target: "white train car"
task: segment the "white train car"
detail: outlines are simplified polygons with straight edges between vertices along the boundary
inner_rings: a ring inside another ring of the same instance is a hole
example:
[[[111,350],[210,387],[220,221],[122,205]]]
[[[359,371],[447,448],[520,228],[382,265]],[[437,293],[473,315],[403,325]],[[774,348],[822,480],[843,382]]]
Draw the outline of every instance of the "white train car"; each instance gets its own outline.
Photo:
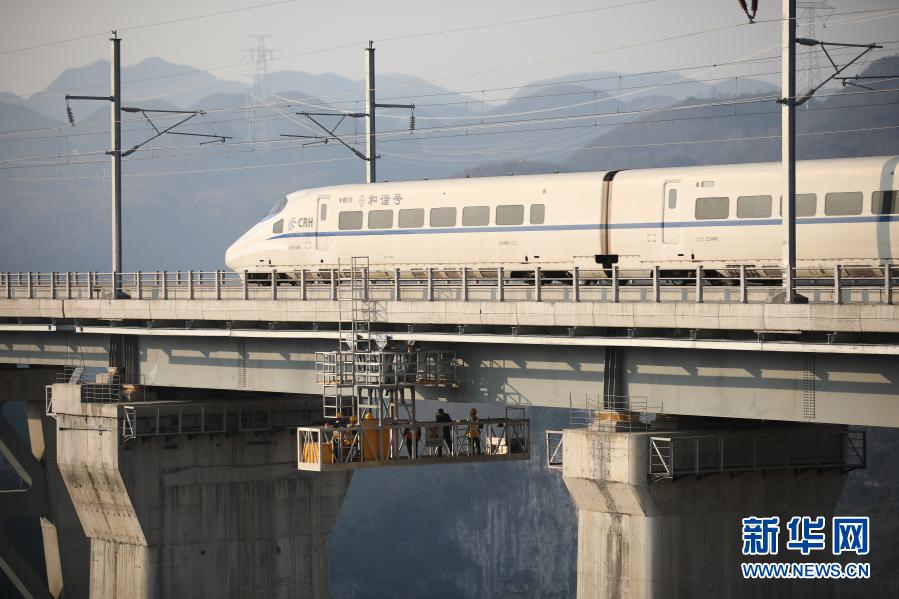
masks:
[[[732,275],[743,265],[755,272],[778,269],[782,253],[782,232],[780,212],[781,164],[765,163],[620,171],[442,180],[323,187],[291,193],[226,251],[227,267],[252,273],[326,271],[354,256],[368,256],[373,272],[432,268],[443,273],[467,265],[474,273],[502,267],[514,274],[540,266],[547,272],[569,273],[573,267],[608,272],[613,263],[624,269],[658,265],[671,277],[702,266],[708,270]],[[877,275],[884,264],[896,264],[899,241],[899,156],[801,161],[797,166],[797,263],[807,274],[829,273],[835,263],[846,265],[851,276]]]

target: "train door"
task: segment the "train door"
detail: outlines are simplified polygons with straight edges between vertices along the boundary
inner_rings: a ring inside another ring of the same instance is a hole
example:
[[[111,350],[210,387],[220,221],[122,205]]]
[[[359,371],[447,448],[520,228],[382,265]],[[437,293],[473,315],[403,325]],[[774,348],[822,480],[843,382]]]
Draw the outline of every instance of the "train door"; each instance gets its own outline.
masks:
[[[680,230],[678,217],[680,213],[679,205],[684,200],[680,197],[681,183],[678,179],[677,181],[666,181],[664,187],[662,219],[662,242],[666,244],[677,244],[680,242],[679,235]]]
[[[328,249],[328,236],[322,234],[329,230],[328,221],[329,218],[335,218],[335,216],[329,214],[329,200],[330,196],[329,195],[318,196],[316,205],[315,226],[315,246],[317,251],[324,251]]]

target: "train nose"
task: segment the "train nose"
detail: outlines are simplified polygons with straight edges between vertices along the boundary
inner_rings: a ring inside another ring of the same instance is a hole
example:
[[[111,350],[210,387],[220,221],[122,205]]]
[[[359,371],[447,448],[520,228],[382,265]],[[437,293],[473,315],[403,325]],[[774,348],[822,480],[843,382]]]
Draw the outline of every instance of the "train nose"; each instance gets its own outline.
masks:
[[[239,239],[227,248],[225,255],[225,265],[232,270],[238,270],[240,265],[239,261],[241,240]]]

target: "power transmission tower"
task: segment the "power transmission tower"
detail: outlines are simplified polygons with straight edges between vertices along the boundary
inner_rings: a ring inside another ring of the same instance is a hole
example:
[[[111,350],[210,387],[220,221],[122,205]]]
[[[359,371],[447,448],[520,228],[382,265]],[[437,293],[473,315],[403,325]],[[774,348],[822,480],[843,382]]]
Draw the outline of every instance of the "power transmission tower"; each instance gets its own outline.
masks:
[[[128,156],[147,143],[165,134],[184,135],[217,139],[223,143],[231,137],[188,132],[175,132],[175,128],[194,117],[205,113],[195,110],[188,111],[156,110],[122,106],[121,67],[121,41],[116,31],[112,31],[111,46],[110,74],[111,96],[65,95],[67,118],[71,126],[75,126],[74,114],[69,104],[69,100],[94,100],[110,102],[110,121],[111,149],[105,153],[111,156],[112,206],[111,214],[112,228],[112,239],[111,262],[113,289],[113,298],[118,298],[121,293],[122,251],[122,222],[121,215],[122,193],[122,158]],[[122,112],[141,113],[156,131],[154,136],[122,152]],[[161,129],[155,125],[147,113],[168,114],[184,114],[188,115],[173,125]]]
[[[785,303],[790,304],[798,300],[795,294],[796,240],[795,202],[796,188],[795,142],[796,132],[795,112],[796,106],[796,0],[782,0],[782,32],[781,97],[778,101],[781,105],[781,149],[782,183],[783,265],[784,269],[783,282]]]
[[[244,57],[255,63],[255,70],[252,74],[253,80],[253,91],[247,102],[248,110],[248,132],[247,141],[255,144],[256,136],[256,119],[257,105],[267,99],[269,95],[268,82],[268,61],[273,59],[274,50],[267,47],[265,39],[275,37],[270,34],[252,34],[249,36],[256,40],[256,47],[245,50]]]
[[[781,76],[782,85],[781,98],[777,100],[781,105],[781,144],[782,182],[783,254],[785,303],[807,303],[808,299],[795,294],[796,262],[796,157],[795,152],[796,130],[796,108],[808,102],[819,89],[832,80],[842,80],[845,86],[852,77],[840,77],[842,73],[871,51],[883,47],[877,44],[860,44],[825,42],[812,38],[800,38],[796,37],[797,23],[797,0],[782,0],[782,53]],[[819,46],[834,69],[834,73],[819,82],[813,82],[810,88],[798,94],[796,83],[796,48],[797,44],[815,51]],[[856,56],[840,67],[827,50],[832,47],[861,49]]]
[[[410,110],[409,127],[410,132],[414,132],[415,128],[414,104],[376,103],[374,46],[370,40],[366,51],[366,84],[365,95],[366,111],[362,113],[354,112],[297,112],[298,115],[304,116],[310,120],[319,128],[326,133],[325,137],[304,135],[282,134],[283,137],[299,138],[312,140],[307,145],[322,143],[326,144],[330,141],[336,141],[346,147],[359,158],[366,162],[366,183],[376,183],[376,161],[378,157],[376,150],[376,108],[401,108]],[[345,118],[364,118],[366,122],[366,149],[364,153],[343,140],[337,135],[336,131]],[[329,128],[314,117],[340,117],[336,125]]]
[[[836,8],[822,1],[803,1],[796,4],[798,15],[797,20],[801,30],[801,37],[812,39],[817,39],[816,33],[818,25],[826,28],[826,22]],[[813,88],[821,66],[819,53],[815,47],[805,47],[799,51],[797,58],[797,90],[802,94]]]

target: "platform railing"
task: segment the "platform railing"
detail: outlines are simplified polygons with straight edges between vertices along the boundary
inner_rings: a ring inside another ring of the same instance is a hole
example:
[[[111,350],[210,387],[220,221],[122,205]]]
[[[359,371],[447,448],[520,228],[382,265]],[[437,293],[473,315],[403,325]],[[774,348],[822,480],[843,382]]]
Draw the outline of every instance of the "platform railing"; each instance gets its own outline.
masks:
[[[811,432],[784,431],[757,433],[735,433],[675,436],[654,436],[650,438],[649,457],[649,480],[675,479],[688,476],[700,477],[711,474],[793,469],[840,469],[845,471],[866,467],[866,431],[845,431]]]
[[[305,405],[277,407],[251,407],[244,405],[230,405],[224,402],[190,403],[150,402],[122,405],[122,420],[121,436],[123,441],[139,438],[164,437],[248,433],[258,434],[278,430],[292,430],[296,426],[320,416],[320,409]]]
[[[365,269],[364,287],[372,301],[583,302],[622,302],[769,303],[783,297],[781,269],[772,267],[747,268],[743,266],[710,272],[701,266],[688,270],[666,270],[664,265],[637,268],[573,268],[545,271],[539,267],[513,268],[483,268]],[[269,300],[313,301],[349,299],[352,275],[349,269],[327,269],[256,273],[224,271],[162,271],[115,273],[85,272],[23,273],[0,273],[0,291],[6,299]],[[824,268],[798,268],[795,272],[795,291],[811,303],[892,304],[896,300],[897,267],[840,264]]]
[[[590,428],[596,430],[612,430],[622,432],[647,431],[659,414],[663,412],[663,403],[656,400],[649,400],[646,396],[598,395],[571,392],[569,396],[569,427],[574,428]]]
[[[343,351],[316,352],[316,381],[320,384],[350,384],[375,385],[388,387],[417,385],[430,386],[457,386],[459,382],[459,368],[455,352],[429,351],[394,351],[378,350],[374,351],[352,353]]]
[[[323,426],[297,428],[297,464],[303,470],[351,469],[372,466],[409,465],[413,463],[437,463],[449,461],[475,461],[505,458],[512,459],[527,459],[530,451],[530,420],[514,418],[484,418],[476,422],[456,421],[447,423],[433,422],[388,421],[380,425],[375,421],[365,421],[361,424],[341,427]]]

